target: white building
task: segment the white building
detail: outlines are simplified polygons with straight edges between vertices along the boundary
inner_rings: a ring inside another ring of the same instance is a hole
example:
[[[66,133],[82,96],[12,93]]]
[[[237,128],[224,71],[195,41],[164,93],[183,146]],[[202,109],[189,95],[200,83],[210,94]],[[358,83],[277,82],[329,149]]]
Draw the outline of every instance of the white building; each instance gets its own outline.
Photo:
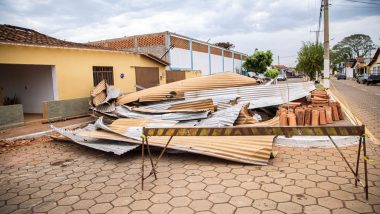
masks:
[[[225,49],[215,45],[171,32],[165,31],[167,32],[139,35],[106,40],[91,42],[91,43],[99,46],[139,52],[150,53],[170,63],[166,70],[201,70],[202,75],[206,75],[228,71],[233,72],[241,73],[242,66],[247,56],[247,54]]]

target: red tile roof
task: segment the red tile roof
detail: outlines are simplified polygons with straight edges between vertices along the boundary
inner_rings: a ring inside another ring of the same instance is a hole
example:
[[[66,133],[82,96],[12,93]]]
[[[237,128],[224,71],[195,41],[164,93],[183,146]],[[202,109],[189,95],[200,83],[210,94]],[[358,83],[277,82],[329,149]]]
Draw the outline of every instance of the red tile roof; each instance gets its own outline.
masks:
[[[274,68],[283,69],[287,67],[284,65],[273,65],[272,68]]]
[[[106,49],[87,44],[78,43],[66,41],[54,38],[30,29],[9,25],[0,25],[0,42],[8,43],[23,44],[31,45],[46,46],[65,47],[72,48],[95,49]]]
[[[95,46],[95,45],[79,43],[71,42],[54,38],[30,29],[9,25],[0,25],[0,43],[7,43],[28,45],[45,46],[61,47],[70,48],[89,49],[93,49],[113,51],[122,51],[117,49]],[[169,65],[169,63],[150,54],[145,54],[137,53],[135,54],[140,54],[163,65]]]

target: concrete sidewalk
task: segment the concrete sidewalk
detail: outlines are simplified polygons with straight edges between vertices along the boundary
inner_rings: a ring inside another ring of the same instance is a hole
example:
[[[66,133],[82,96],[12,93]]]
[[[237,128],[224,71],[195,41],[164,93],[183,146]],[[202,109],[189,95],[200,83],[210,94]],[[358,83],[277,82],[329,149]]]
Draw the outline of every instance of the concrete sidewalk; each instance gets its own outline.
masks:
[[[145,213],[149,214],[166,213],[212,213],[216,214],[223,213],[331,213],[335,214],[362,213],[380,213],[380,171],[379,158],[373,150],[368,149],[369,158],[376,160],[368,166],[369,174],[369,201],[365,200],[363,188],[355,187],[353,176],[343,160],[335,149],[301,148],[278,147],[278,155],[266,166],[256,166],[240,164],[195,154],[165,154],[158,165],[157,172],[158,179],[154,181],[150,178],[146,181],[145,188],[141,191],[140,179],[141,165],[141,153],[136,151],[120,156],[109,154],[66,142],[56,142],[46,138],[46,141],[17,148],[0,155],[0,213]],[[341,148],[351,163],[356,161],[357,146],[350,146]]]

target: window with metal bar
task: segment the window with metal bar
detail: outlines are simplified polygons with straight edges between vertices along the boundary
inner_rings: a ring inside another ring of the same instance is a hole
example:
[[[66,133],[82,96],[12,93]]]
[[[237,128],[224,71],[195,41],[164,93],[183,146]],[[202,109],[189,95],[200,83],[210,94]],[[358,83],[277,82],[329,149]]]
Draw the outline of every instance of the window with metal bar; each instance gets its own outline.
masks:
[[[95,86],[101,81],[104,79],[109,85],[114,85],[113,68],[112,66],[93,66],[93,78],[94,86]]]

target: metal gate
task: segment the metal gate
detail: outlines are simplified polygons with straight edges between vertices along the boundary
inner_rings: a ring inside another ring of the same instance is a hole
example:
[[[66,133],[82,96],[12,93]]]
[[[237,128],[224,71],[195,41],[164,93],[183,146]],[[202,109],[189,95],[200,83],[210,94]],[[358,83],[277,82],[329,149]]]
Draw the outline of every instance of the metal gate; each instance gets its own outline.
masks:
[[[185,75],[185,71],[177,70],[179,71],[166,71],[166,83],[169,83],[181,80],[184,80],[186,78]]]
[[[156,86],[158,86],[160,82],[159,81],[159,68],[157,67],[135,67],[136,83],[136,87],[137,91],[148,88]]]

